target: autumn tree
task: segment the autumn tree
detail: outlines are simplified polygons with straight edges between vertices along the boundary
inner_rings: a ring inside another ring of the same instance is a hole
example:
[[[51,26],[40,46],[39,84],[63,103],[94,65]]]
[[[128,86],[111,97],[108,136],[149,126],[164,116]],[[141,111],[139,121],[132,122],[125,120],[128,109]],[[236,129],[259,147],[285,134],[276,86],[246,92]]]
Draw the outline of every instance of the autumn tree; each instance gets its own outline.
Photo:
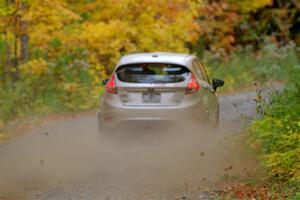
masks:
[[[11,0],[1,0],[0,3],[0,32],[2,36],[1,42],[3,43],[2,48],[2,67],[1,72],[4,79],[9,78],[16,79],[17,75],[18,57],[18,48],[20,32],[21,19],[20,14],[23,4],[23,2]]]
[[[267,6],[272,4],[272,0],[220,0],[216,1],[208,0],[203,2],[203,4],[198,10],[198,22],[200,26],[200,35],[198,43],[192,48],[196,51],[201,51],[205,50],[216,51],[223,49],[228,52],[234,50],[235,45],[238,44],[243,36],[239,31],[241,27],[243,30],[243,23],[247,24],[250,19],[251,13],[255,13],[259,10]]]
[[[77,27],[77,31],[73,32],[73,39],[76,38],[72,43],[79,43],[83,47],[87,47],[91,54],[91,61],[94,63],[99,61],[102,65],[111,70],[113,66],[124,53],[137,52],[166,51],[184,52],[188,52],[187,43],[191,43],[197,40],[198,36],[198,25],[195,20],[196,9],[200,2],[181,0],[172,1],[164,0],[118,0],[110,1],[96,0],[84,5],[78,3],[72,8],[78,11],[84,20],[81,26]]]

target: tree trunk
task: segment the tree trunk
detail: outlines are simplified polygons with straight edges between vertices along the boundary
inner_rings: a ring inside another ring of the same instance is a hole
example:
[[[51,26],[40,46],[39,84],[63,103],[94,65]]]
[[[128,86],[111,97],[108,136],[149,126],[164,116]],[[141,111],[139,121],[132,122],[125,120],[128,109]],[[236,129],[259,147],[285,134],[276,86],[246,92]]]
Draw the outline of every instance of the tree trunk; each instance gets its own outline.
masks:
[[[3,69],[4,71],[5,79],[8,79],[9,75],[10,77],[11,58],[11,54],[10,45],[8,39],[7,32],[6,30],[4,34],[5,40],[4,38],[5,44],[5,58],[4,69]]]
[[[21,46],[21,60],[24,62],[28,61],[29,57],[29,47],[28,49],[29,43],[29,36],[27,34],[23,34],[20,36]],[[21,26],[25,26],[27,27],[27,23],[25,22],[21,22]],[[25,29],[27,30],[27,28]]]
[[[14,48],[14,60],[13,58],[14,63],[13,61],[14,66],[14,70],[12,74],[12,77],[14,81],[17,81],[19,73],[18,62],[19,64],[18,59],[18,37],[15,33]]]
[[[29,44],[28,27],[28,23],[25,21],[20,17],[20,33],[21,51],[21,60],[24,62],[28,61],[29,57]],[[21,7],[20,9],[24,11],[25,10],[27,9],[27,5],[23,2],[21,3]]]

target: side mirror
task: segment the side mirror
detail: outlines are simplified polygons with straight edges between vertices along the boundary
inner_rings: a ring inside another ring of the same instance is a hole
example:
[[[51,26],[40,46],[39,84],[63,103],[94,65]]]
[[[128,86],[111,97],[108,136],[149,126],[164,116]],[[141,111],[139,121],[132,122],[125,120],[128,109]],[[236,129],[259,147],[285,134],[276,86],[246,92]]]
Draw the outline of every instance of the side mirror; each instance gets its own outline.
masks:
[[[213,78],[212,83],[213,88],[216,92],[217,88],[224,86],[224,82],[225,83],[223,80],[219,79],[214,79]]]
[[[106,79],[102,81],[102,84],[105,86],[109,80],[110,79]]]

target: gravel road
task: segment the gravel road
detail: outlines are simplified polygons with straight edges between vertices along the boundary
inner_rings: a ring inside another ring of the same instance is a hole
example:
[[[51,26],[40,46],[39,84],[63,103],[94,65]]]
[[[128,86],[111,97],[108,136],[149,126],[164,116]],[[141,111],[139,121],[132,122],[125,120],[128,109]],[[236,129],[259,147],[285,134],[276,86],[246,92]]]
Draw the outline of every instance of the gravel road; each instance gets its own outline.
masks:
[[[192,128],[180,128],[170,131],[160,131],[159,128],[141,131],[137,134],[123,134],[112,137],[104,137],[97,133],[97,127],[96,114],[83,115],[74,119],[53,121],[35,128],[32,132],[0,146],[0,199],[23,199],[44,200],[95,199],[116,200],[135,199],[213,199],[208,190],[216,190],[218,183],[229,177],[233,179],[239,179],[245,176],[246,172],[251,171],[251,160],[238,149],[236,144],[241,143],[239,135],[244,124],[250,121],[255,115],[255,93],[245,93],[241,94],[219,97],[221,108],[221,127],[218,132],[210,133]]]

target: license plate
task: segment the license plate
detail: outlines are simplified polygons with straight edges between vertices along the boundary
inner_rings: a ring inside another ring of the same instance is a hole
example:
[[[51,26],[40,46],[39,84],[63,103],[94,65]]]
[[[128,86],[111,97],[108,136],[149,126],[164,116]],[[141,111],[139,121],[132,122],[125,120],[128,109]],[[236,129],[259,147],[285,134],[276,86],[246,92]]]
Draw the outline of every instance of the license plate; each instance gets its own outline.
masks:
[[[157,92],[146,92],[142,93],[142,103],[155,104],[157,104],[161,102],[161,94]]]

